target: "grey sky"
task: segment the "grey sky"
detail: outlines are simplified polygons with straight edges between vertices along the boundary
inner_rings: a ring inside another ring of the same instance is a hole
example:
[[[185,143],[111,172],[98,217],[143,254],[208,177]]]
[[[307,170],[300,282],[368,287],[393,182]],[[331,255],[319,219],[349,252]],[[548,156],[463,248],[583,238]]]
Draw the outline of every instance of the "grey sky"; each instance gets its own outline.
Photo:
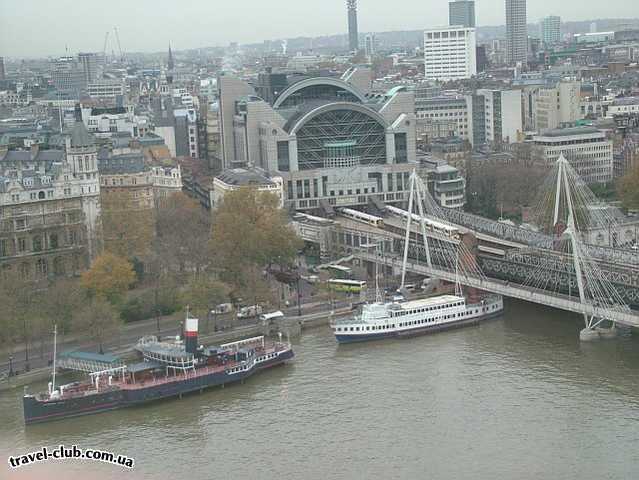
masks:
[[[343,33],[346,29],[346,0],[110,0],[106,3],[86,0],[0,0],[0,55],[12,57],[57,55],[63,53],[67,44],[70,52],[102,50],[105,31],[118,27],[123,49],[131,51],[163,51],[170,40],[175,49],[183,49],[227,44],[232,41],[246,43],[278,38]],[[358,0],[359,31],[407,30],[447,24],[447,0]],[[564,20],[584,20],[594,18],[627,18],[639,16],[636,0],[528,0],[529,23],[549,14],[561,15]],[[478,26],[504,24],[504,0],[476,0]],[[109,50],[118,48],[111,41]]]

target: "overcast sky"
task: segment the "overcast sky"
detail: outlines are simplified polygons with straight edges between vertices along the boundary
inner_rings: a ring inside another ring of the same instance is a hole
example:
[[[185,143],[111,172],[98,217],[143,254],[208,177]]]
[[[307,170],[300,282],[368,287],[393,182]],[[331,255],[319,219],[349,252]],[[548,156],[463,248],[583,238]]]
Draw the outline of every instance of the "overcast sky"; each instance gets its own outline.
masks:
[[[15,57],[45,56],[63,54],[67,45],[71,54],[80,51],[102,51],[105,31],[118,27],[123,51],[164,51],[170,41],[176,49],[226,45],[231,41],[250,43],[269,39],[342,33],[346,30],[346,0],[109,0],[105,3],[86,0],[0,0],[0,55]],[[358,0],[359,27],[361,32],[418,29],[447,24],[447,0]],[[563,20],[585,20],[595,18],[629,18],[639,16],[638,0],[528,0],[528,22],[533,22],[548,14],[560,15]],[[504,0],[476,0],[477,25],[504,25]],[[117,49],[116,43],[111,43],[107,50]]]

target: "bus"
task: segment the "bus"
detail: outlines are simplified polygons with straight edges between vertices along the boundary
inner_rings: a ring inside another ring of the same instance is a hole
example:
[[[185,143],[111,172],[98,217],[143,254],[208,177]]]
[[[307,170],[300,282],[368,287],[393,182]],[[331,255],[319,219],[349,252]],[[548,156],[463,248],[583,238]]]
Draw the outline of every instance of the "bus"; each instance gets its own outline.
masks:
[[[360,293],[366,286],[366,282],[364,281],[353,280],[335,279],[329,279],[328,284],[330,289],[335,291],[353,293]]]

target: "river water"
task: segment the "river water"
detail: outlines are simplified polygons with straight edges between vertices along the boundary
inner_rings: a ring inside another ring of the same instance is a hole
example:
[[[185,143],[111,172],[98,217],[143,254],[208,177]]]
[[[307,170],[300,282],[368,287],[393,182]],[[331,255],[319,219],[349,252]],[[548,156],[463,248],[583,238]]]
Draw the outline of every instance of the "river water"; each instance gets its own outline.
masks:
[[[296,360],[292,364],[259,374],[243,384],[140,407],[23,428],[19,391],[0,393],[0,448],[5,464],[0,471],[0,478],[116,478],[147,479],[205,478],[404,479],[639,479],[639,335],[585,345],[579,342],[580,317],[522,302],[509,301],[504,316],[474,327],[409,339],[337,346],[327,327],[306,332],[295,344]],[[7,468],[6,457],[60,444],[113,451],[136,459],[133,472],[120,467],[83,461],[31,466],[13,472]]]

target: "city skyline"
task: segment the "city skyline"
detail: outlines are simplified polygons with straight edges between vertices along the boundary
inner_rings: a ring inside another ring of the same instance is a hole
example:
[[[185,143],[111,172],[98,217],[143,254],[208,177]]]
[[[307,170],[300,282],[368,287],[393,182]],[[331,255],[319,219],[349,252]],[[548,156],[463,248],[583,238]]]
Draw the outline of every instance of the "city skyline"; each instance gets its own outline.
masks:
[[[63,54],[67,48],[70,53],[81,51],[102,51],[105,32],[117,25],[123,50],[131,52],[159,52],[171,41],[175,50],[225,46],[232,42],[245,44],[285,38],[347,34],[347,21],[344,0],[331,0],[322,4],[322,15],[308,15],[308,5],[290,0],[275,0],[267,5],[248,1],[222,6],[208,2],[191,2],[178,8],[171,5],[159,7],[146,0],[135,3],[114,0],[109,10],[96,15],[93,7],[73,0],[61,0],[52,8],[50,3],[43,0],[33,0],[23,3],[0,6],[0,56],[15,58],[47,57]],[[387,1],[370,0],[358,4],[358,23],[360,33],[425,29],[448,24],[448,0],[438,0],[438,4],[426,4],[412,0],[405,0],[389,9]],[[585,9],[582,2],[571,0],[558,4],[549,0],[529,1],[528,10],[528,22],[536,22],[549,15],[557,15],[568,21],[576,21],[610,17],[610,11],[614,10],[616,17],[637,15],[633,0],[614,0],[606,4],[593,5]],[[484,0],[476,3],[477,26],[505,25],[504,0]],[[32,39],[24,41],[24,26],[20,20],[28,17]],[[261,22],[257,29],[245,14],[249,7],[253,18],[274,20]],[[119,50],[111,37],[106,51]],[[46,38],[39,38],[34,32],[46,32]],[[140,34],[147,30],[153,31],[153,35]],[[279,16],[274,18],[272,11],[277,11]],[[84,18],[83,22],[76,22],[76,18]],[[74,15],[67,15],[70,9],[74,11]],[[218,15],[223,8],[224,16]]]

